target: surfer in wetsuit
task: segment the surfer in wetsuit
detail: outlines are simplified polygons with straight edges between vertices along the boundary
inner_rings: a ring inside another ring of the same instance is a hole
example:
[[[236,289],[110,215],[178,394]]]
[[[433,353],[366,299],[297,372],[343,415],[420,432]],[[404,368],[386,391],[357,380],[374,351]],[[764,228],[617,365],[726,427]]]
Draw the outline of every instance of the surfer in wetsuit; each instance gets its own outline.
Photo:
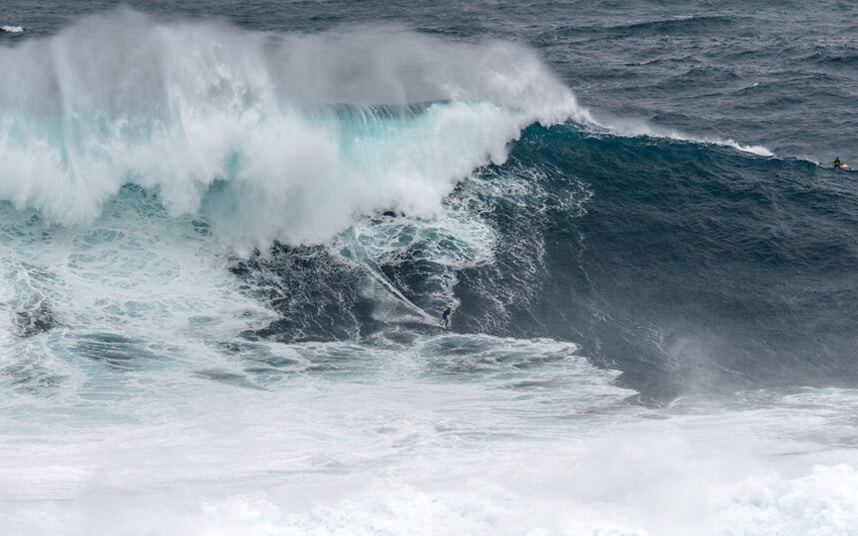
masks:
[[[451,310],[450,306],[447,306],[442,313],[441,317],[442,319],[440,323],[443,329],[447,329],[449,324],[449,316],[451,312]]]
[[[838,156],[837,158],[836,156],[833,162],[833,166],[835,169],[839,169],[842,167],[842,163]]]

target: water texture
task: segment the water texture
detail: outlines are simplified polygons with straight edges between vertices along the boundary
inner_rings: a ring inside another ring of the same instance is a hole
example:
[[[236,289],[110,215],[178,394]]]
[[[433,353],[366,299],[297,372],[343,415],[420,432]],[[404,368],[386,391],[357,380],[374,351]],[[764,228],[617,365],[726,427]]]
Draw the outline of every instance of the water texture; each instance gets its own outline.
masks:
[[[426,6],[392,2],[39,3],[11,0],[0,14],[0,532],[15,535],[287,534],[858,535],[858,369],[854,350],[858,341],[858,187],[852,172],[831,169],[834,156],[858,165],[858,54],[854,6],[836,3],[493,2]],[[447,304],[454,308],[450,331],[440,330],[436,319]]]

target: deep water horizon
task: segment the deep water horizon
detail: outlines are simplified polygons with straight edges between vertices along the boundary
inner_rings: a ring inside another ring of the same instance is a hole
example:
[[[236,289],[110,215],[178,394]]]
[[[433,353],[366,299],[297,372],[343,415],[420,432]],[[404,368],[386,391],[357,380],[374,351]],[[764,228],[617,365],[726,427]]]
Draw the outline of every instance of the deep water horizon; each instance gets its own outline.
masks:
[[[858,174],[830,166],[835,156],[858,167],[858,49],[853,7],[844,4],[664,2],[413,4],[320,2],[12,2],[0,14],[0,532],[4,534],[319,534],[858,535],[857,363],[858,325]],[[441,330],[437,320],[445,306],[453,306],[451,330]]]

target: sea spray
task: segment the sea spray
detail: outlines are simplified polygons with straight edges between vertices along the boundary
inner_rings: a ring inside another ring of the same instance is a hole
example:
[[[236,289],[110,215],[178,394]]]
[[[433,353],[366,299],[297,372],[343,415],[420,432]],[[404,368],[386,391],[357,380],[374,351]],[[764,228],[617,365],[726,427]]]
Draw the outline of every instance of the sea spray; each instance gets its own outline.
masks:
[[[0,156],[5,164],[0,176],[0,196],[21,208],[37,208],[53,222],[68,224],[91,222],[123,184],[132,183],[159,191],[164,204],[173,215],[192,214],[204,209],[215,230],[238,247],[265,246],[276,240],[291,243],[321,243],[364,216],[390,209],[422,217],[434,215],[457,182],[479,166],[506,160],[507,143],[533,122],[548,124],[586,115],[570,92],[527,47],[499,42],[472,44],[450,42],[396,28],[360,28],[309,35],[250,32],[222,23],[200,22],[163,23],[133,11],[123,11],[89,18],[50,38],[32,40],[12,49],[0,49],[0,64],[7,75],[0,82]]]

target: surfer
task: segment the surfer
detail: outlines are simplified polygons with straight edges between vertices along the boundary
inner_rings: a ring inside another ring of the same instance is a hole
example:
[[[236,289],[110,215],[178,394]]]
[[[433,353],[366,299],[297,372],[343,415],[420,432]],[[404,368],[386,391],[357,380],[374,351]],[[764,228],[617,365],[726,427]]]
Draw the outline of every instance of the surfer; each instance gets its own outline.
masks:
[[[844,169],[842,170],[849,169],[849,165],[845,163],[840,160],[839,157],[835,157],[833,164],[834,169]]]
[[[446,306],[442,313],[441,318],[440,324],[443,329],[448,329],[449,323],[449,316],[451,313],[451,306]]]

